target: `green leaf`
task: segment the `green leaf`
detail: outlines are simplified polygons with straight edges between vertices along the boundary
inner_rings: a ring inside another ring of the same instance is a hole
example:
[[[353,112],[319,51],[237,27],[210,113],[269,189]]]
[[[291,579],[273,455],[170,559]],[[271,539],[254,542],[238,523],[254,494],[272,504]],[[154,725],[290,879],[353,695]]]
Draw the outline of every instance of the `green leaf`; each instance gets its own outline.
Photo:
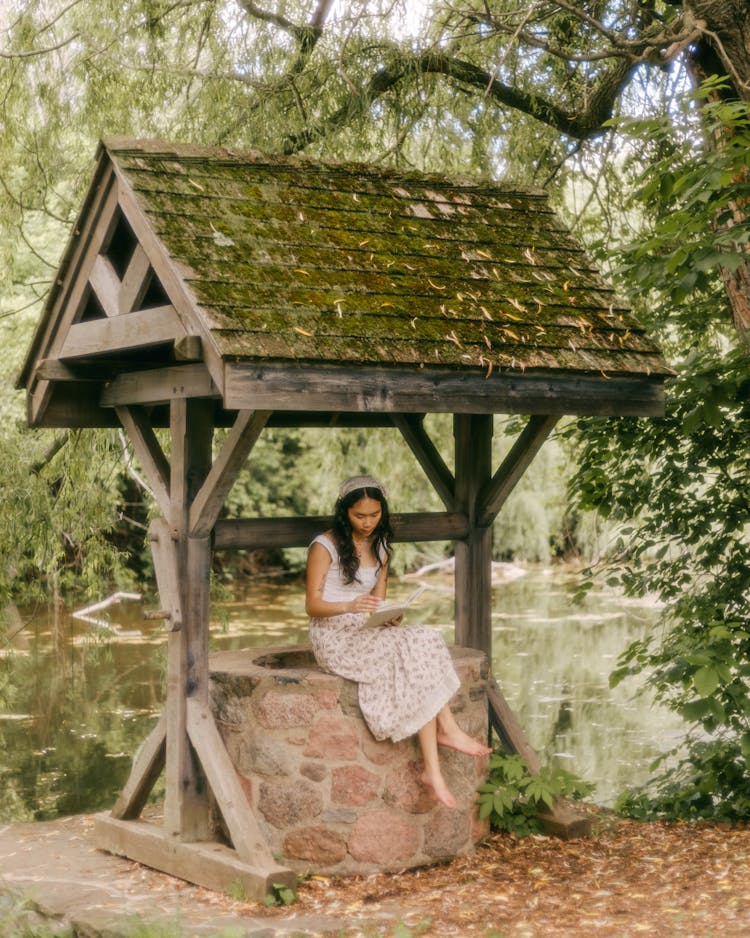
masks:
[[[720,681],[719,675],[715,667],[711,666],[704,666],[697,671],[693,677],[693,683],[697,693],[702,698],[707,698],[714,692],[719,685]]]

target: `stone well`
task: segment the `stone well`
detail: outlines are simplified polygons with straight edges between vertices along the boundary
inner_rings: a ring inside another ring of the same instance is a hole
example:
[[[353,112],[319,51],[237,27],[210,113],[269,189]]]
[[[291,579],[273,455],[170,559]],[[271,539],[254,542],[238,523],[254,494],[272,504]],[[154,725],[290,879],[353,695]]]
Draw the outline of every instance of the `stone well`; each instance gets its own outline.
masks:
[[[487,761],[440,748],[444,776],[459,802],[456,810],[445,809],[417,780],[422,766],[416,738],[398,742],[376,741],[365,724],[358,705],[356,684],[320,670],[308,645],[220,652],[210,658],[212,708],[231,758],[268,843],[283,864],[299,872],[346,874],[402,869],[433,863],[468,851],[489,832],[486,824],[476,819],[476,788],[484,779]],[[454,647],[450,649],[462,685],[450,705],[460,726],[477,739],[487,739],[486,656],[476,650]]]

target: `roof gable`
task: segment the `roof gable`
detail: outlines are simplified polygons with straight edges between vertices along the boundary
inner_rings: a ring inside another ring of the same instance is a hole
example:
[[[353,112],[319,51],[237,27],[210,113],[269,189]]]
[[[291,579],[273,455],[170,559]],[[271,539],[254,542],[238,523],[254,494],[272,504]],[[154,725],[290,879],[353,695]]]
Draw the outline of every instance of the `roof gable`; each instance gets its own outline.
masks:
[[[659,379],[668,372],[654,344],[550,209],[545,195],[508,185],[393,171],[354,164],[333,164],[177,144],[110,138],[103,141],[98,168],[22,376],[35,399],[30,418],[40,423],[53,397],[65,398],[64,368],[69,391],[78,377],[94,383],[105,364],[112,374],[160,368],[200,358],[206,373],[202,388],[223,397],[231,364],[282,369],[386,368],[395,376],[418,370],[493,380],[514,375],[544,374]],[[92,414],[102,407],[92,398]]]

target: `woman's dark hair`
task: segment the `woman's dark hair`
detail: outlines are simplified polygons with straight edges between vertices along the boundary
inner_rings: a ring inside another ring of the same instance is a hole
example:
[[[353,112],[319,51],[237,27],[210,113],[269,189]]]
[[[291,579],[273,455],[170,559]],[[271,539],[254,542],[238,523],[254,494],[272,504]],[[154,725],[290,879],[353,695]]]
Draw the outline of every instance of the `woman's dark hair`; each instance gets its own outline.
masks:
[[[360,562],[357,556],[353,539],[353,532],[348,513],[349,508],[363,498],[370,498],[380,503],[382,512],[380,520],[374,532],[373,551],[380,567],[382,565],[384,555],[389,561],[392,554],[390,543],[393,537],[387,500],[383,492],[375,487],[362,487],[354,490],[339,498],[336,503],[333,526],[333,533],[339,557],[341,571],[345,583],[351,583],[358,579],[358,573]]]

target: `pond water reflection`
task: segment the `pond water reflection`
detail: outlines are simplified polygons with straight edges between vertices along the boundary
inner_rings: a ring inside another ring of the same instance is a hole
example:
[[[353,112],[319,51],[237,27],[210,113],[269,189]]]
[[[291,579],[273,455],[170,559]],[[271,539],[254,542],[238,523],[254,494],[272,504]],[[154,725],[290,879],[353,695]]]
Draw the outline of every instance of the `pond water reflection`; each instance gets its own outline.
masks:
[[[144,621],[140,602],[117,605],[99,615],[111,624],[107,630],[61,614],[55,619],[24,609],[27,627],[4,652],[0,680],[0,819],[41,818],[110,807],[127,776],[133,754],[162,708],[166,643],[162,623]],[[499,565],[493,592],[494,671],[535,748],[598,786],[592,800],[610,805],[624,786],[645,780],[648,764],[680,734],[680,721],[652,705],[647,693],[631,685],[610,690],[607,678],[625,644],[652,629],[658,612],[653,604],[633,602],[600,590],[592,591],[580,607],[572,602],[576,579],[573,573],[535,569],[524,571]],[[238,648],[271,644],[295,644],[308,640],[300,582],[256,581],[237,600],[214,604],[211,648]],[[424,576],[421,581],[429,585],[409,619],[441,629],[447,641],[452,642],[452,579],[444,574]],[[393,598],[413,591],[413,577],[393,584]]]

